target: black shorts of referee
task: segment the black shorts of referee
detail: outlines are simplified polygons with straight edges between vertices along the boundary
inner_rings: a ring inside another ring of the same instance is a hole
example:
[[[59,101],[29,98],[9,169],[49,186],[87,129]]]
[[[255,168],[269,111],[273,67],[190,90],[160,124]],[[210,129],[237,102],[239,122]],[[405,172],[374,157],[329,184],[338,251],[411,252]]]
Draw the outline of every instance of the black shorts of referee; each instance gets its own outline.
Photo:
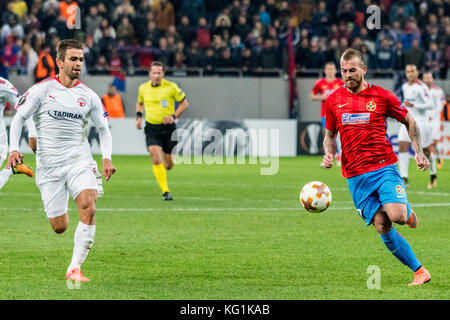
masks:
[[[175,123],[171,124],[151,124],[146,121],[145,129],[146,141],[147,147],[155,145],[161,146],[164,153],[170,154],[177,144],[177,140],[176,125]]]

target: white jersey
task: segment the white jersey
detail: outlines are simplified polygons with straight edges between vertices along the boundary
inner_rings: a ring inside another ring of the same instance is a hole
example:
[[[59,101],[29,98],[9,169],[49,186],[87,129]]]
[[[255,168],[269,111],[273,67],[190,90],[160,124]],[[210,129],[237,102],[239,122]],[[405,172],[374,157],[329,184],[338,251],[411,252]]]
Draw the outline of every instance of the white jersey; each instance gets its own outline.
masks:
[[[36,160],[37,167],[55,167],[67,165],[83,159],[91,158],[90,150],[85,130],[89,117],[97,128],[108,128],[107,114],[100,99],[95,92],[80,81],[72,88],[67,88],[61,84],[57,75],[44,80],[30,88],[22,97],[17,104],[17,111],[23,118],[27,119],[33,116],[36,127],[38,141],[37,145]]]
[[[5,106],[8,101],[13,108],[15,106],[20,96],[20,94],[16,88],[7,80],[1,77],[0,78],[0,145],[7,145],[7,135],[6,128],[3,117]]]
[[[430,93],[433,104],[434,109],[428,110],[427,114],[429,118],[434,119],[440,119],[444,104],[445,100],[445,96],[444,92],[439,86],[435,85],[434,85],[429,89]]]
[[[406,107],[413,116],[416,121],[426,122],[428,120],[427,115],[427,111],[434,108],[431,98],[431,94],[426,84],[419,80],[413,84],[405,83],[402,85],[403,97],[404,101],[408,101],[414,105],[413,107]]]

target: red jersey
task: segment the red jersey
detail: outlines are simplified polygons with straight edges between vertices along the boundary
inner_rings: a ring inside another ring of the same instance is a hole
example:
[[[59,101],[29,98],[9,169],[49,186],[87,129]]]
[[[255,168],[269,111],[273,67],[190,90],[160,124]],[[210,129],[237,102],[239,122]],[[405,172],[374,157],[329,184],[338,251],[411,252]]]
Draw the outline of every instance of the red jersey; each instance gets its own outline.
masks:
[[[326,78],[322,78],[322,79],[317,80],[312,90],[313,95],[314,94],[322,94],[320,95],[330,94],[340,87],[344,85],[344,82],[339,78],[335,78],[335,80],[331,82],[327,82]],[[325,101],[322,101],[321,106],[321,117],[325,117],[326,114],[325,109]]]
[[[340,134],[340,138],[342,149],[342,172],[344,177],[348,178],[379,169],[397,163],[397,158],[387,136],[387,117],[393,118],[400,122],[404,119],[408,111],[400,102],[393,93],[375,85],[368,83],[368,87],[358,94],[351,94],[345,86],[338,89],[329,96],[326,101],[326,130],[337,130]]]

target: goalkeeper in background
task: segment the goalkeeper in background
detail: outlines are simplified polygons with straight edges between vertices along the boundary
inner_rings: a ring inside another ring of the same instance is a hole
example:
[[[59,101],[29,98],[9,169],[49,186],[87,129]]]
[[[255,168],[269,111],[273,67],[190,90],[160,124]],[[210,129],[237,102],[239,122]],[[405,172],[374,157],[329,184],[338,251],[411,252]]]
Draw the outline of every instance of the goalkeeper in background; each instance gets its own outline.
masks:
[[[136,129],[142,129],[142,120],[145,111],[145,131],[147,147],[153,163],[153,171],[156,179],[162,191],[164,200],[168,201],[173,199],[167,181],[167,175],[166,170],[172,169],[174,165],[173,158],[171,153],[177,143],[176,139],[173,135],[176,129],[175,119],[179,118],[181,115],[189,106],[185,93],[173,82],[164,79],[165,68],[162,62],[154,61],[150,67],[149,74],[150,80],[139,86],[138,93],[138,97],[136,107]],[[175,102],[180,104],[175,112]]]

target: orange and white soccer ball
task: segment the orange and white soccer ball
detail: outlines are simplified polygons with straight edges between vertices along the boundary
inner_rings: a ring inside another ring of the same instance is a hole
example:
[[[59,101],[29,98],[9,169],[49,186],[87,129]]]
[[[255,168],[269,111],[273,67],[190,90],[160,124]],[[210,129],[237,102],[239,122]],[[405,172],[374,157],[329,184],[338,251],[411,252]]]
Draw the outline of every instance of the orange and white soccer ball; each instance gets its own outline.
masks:
[[[332,195],[329,187],[325,184],[319,181],[313,181],[304,185],[301,191],[299,196],[301,204],[306,210],[310,212],[317,213],[321,212],[325,210],[330,206],[332,199]]]

